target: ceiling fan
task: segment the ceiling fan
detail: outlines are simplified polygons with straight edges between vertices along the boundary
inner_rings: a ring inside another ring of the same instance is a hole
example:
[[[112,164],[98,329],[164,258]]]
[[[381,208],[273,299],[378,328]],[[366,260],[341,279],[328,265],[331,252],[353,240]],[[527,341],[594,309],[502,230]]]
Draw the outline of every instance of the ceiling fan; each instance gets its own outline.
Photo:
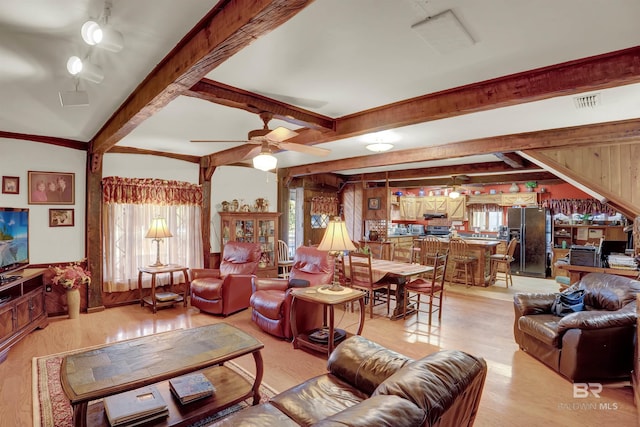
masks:
[[[273,113],[263,112],[259,114],[264,124],[263,128],[249,131],[247,140],[190,140],[195,143],[204,142],[239,142],[251,144],[258,144],[262,146],[260,155],[271,155],[271,147],[313,155],[320,156],[325,156],[329,154],[330,150],[286,141],[297,135],[297,132],[283,127],[279,127],[273,130],[269,129],[268,123],[273,117]]]
[[[451,187],[452,188],[449,192],[449,197],[452,198],[456,198],[460,197],[461,194],[462,184],[459,184],[458,181],[467,181],[470,179],[469,176],[465,175],[452,175],[451,180],[451,184],[447,185],[447,187]]]

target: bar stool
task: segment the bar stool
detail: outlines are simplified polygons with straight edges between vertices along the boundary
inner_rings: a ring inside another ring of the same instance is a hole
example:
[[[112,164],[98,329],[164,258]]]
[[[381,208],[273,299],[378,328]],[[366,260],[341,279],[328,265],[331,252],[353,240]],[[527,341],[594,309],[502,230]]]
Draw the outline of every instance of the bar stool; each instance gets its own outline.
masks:
[[[510,241],[505,254],[495,254],[490,256],[491,284],[495,284],[498,279],[498,273],[504,273],[504,280],[508,289],[509,285],[513,286],[513,283],[510,264],[514,261],[514,255],[517,244],[517,240],[515,238]]]
[[[434,236],[427,236],[423,239],[421,239],[421,259],[420,263],[424,265],[433,265],[434,260],[438,253],[442,251],[442,241]]]
[[[466,241],[458,237],[452,237],[449,242],[449,258],[453,263],[454,275],[459,272],[464,268],[464,284],[469,287],[476,283],[474,275],[475,264],[478,262],[478,258],[470,253]],[[469,283],[469,272],[472,280]]]
[[[421,264],[422,262],[422,239],[416,238],[412,240],[412,242],[410,258],[410,263],[417,263]]]

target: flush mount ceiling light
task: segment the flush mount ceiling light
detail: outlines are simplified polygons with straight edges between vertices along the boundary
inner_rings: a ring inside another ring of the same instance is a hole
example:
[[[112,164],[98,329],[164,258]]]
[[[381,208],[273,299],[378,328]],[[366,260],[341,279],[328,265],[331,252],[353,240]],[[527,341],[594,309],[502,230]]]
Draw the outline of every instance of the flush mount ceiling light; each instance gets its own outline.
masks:
[[[392,143],[400,140],[400,136],[392,131],[388,130],[373,133],[365,135],[361,138],[366,142],[370,143],[364,147],[368,150],[375,152],[384,152],[390,150],[395,146]]]
[[[67,69],[70,74],[98,84],[102,82],[104,78],[104,75],[100,67],[88,61],[87,59],[83,60],[76,56],[71,56],[67,62]]]
[[[262,148],[260,154],[253,158],[253,164],[254,168],[259,169],[264,171],[268,171],[276,168],[277,164],[277,157],[273,156],[270,148],[267,142],[263,142]]]
[[[108,24],[111,13],[112,4],[109,0],[105,4],[104,11],[100,22],[90,20],[84,23],[81,29],[81,35],[86,44],[94,46],[113,52],[118,52],[122,50],[124,45],[124,39],[121,33]]]

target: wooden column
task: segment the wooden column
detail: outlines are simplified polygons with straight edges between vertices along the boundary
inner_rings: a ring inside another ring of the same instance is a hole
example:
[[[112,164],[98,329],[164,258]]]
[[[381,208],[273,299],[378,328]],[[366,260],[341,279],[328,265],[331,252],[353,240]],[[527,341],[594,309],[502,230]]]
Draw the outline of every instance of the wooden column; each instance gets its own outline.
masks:
[[[211,244],[210,240],[211,232],[211,195],[212,191],[211,180],[216,168],[215,166],[211,166],[207,157],[204,157],[200,165],[199,184],[202,186],[203,194],[201,209],[202,247],[203,245],[204,268],[211,268]]]
[[[102,206],[102,190],[101,186],[103,154],[94,154],[88,153],[87,158],[86,189],[86,205],[85,209],[86,219],[86,240],[85,244],[88,270],[91,272],[92,281],[88,287],[87,298],[87,313],[105,310],[102,299],[103,277]]]

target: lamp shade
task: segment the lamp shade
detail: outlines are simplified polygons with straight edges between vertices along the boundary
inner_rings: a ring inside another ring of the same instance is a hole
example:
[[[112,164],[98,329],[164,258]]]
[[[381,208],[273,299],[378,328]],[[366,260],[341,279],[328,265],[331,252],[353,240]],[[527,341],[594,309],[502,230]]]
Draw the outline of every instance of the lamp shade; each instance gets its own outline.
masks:
[[[328,225],[322,240],[318,247],[318,250],[334,252],[338,251],[352,250],[356,249],[349,236],[347,231],[345,222],[338,217],[337,217],[330,221]]]
[[[173,237],[172,233],[169,230],[165,218],[161,217],[153,218],[150,228],[147,233],[145,237],[153,239],[160,239],[169,237]]]
[[[454,199],[460,197],[461,193],[455,189],[450,192],[449,193],[449,198]]]
[[[259,169],[264,171],[268,171],[276,168],[277,164],[277,158],[272,155],[271,153],[267,152],[262,152],[253,158],[253,164],[254,168]]]

